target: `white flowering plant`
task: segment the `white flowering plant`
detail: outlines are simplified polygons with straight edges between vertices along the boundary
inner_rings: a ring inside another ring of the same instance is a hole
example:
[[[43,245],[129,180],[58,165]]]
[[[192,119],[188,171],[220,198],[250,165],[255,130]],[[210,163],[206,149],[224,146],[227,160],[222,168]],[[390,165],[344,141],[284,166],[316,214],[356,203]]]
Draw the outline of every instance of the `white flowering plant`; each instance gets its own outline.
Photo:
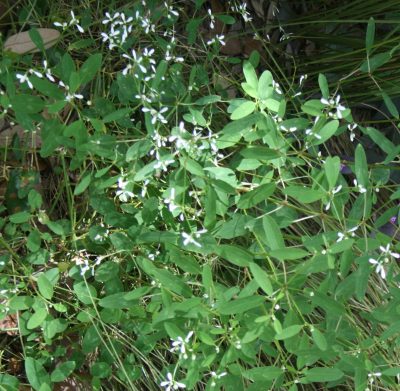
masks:
[[[230,63],[221,51],[227,37],[219,31],[219,24],[252,23],[249,2],[230,1],[225,14],[197,0],[189,9],[179,2],[142,0],[102,11],[76,7],[54,17],[53,25],[61,30],[62,38],[54,47],[18,57],[5,51],[0,61],[0,120],[18,126],[38,142],[34,146],[22,146],[17,136],[5,149],[4,162],[11,156],[20,166],[7,165],[8,182],[2,207],[0,246],[0,325],[14,320],[12,329],[19,334],[2,353],[0,387],[11,391],[27,386],[42,391],[73,384],[79,389],[152,390],[259,390],[396,389],[399,383],[400,279],[398,232],[398,202],[400,193],[391,177],[400,148],[378,130],[352,118],[351,104],[323,74],[313,79],[320,92],[307,95],[306,87],[314,77],[300,76],[297,86],[279,78],[278,70],[266,65],[256,50],[246,59],[230,58],[231,62],[241,63],[242,81],[233,85],[235,96],[212,79]],[[379,162],[369,160],[366,138],[385,155]],[[351,155],[341,155],[336,147],[344,139]],[[53,188],[45,187],[45,174],[53,176]],[[195,57],[213,62],[201,65]],[[8,363],[21,362],[17,370]],[[367,41],[373,27],[369,23]]]

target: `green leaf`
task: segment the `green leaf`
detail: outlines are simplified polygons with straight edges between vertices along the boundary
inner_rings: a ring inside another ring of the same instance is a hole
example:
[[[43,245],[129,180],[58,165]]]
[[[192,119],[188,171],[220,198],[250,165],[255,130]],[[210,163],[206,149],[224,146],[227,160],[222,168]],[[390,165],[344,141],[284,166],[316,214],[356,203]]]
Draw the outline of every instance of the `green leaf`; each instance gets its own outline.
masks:
[[[73,361],[68,361],[63,363],[62,363],[55,368],[51,374],[51,381],[54,382],[60,382],[68,378],[68,376],[72,373],[76,366],[76,363]]]
[[[325,176],[326,176],[329,186],[329,190],[332,190],[335,186],[339,175],[340,169],[340,159],[338,156],[332,157],[330,156],[326,158],[324,165]]]
[[[237,205],[238,209],[247,209],[252,207],[265,200],[273,194],[276,188],[276,183],[266,183],[268,184],[263,184],[252,190],[246,193],[241,196]]]
[[[250,270],[254,278],[259,286],[268,296],[272,296],[273,292],[273,288],[267,273],[259,266],[252,262],[249,265]]]
[[[314,328],[311,333],[312,337],[314,342],[320,350],[325,351],[326,351],[328,346],[325,337],[319,330]]]
[[[374,128],[370,127],[365,128],[360,126],[359,127],[363,133],[368,135],[375,143],[378,147],[388,154],[394,157],[398,153],[398,149],[390,140],[385,137],[383,133]],[[391,157],[390,160],[392,159]]]
[[[253,258],[252,254],[247,251],[239,246],[229,245],[223,245],[217,246],[216,250],[217,254],[232,263],[238,266],[245,267],[249,265]]]
[[[27,328],[29,329],[33,329],[40,326],[44,321],[46,318],[48,314],[47,309],[42,307],[40,309],[39,307],[29,319],[27,323]]]
[[[344,376],[344,373],[340,370],[336,368],[314,367],[304,372],[305,378],[306,376],[307,381],[312,382],[325,382],[336,381],[340,379]]]
[[[217,95],[208,95],[210,96],[205,96],[198,99],[194,102],[194,104],[199,105],[205,105],[214,103],[222,101],[221,100],[221,96]]]
[[[319,132],[318,132],[321,137],[322,138],[317,140],[317,143],[313,143],[314,145],[318,145],[324,142],[329,139],[329,138],[335,134],[339,126],[339,122],[338,120],[334,120],[325,124]]]
[[[11,103],[14,111],[19,112],[26,114],[33,114],[38,113],[44,109],[45,103],[39,96],[34,96],[26,94],[18,94],[11,99]]]
[[[126,153],[126,160],[127,162],[134,161],[146,155],[150,150],[152,146],[152,142],[149,140],[144,139],[146,140],[140,140],[136,142],[131,146],[128,149]]]
[[[28,194],[28,200],[29,206],[33,209],[39,209],[41,206],[43,202],[41,194],[34,189],[32,189]]]
[[[141,298],[148,293],[151,289],[151,287],[145,286],[134,289],[134,290],[129,292],[125,292],[124,297],[125,300],[137,300]]]
[[[82,282],[75,283],[73,287],[73,289],[78,298],[82,303],[87,304],[92,304],[92,302],[97,296],[97,292],[95,288],[91,285],[84,281],[80,281]]]
[[[390,114],[397,119],[399,119],[399,113],[396,106],[390,97],[383,91],[381,91],[382,96],[384,100],[386,106]]]
[[[308,252],[300,248],[289,248],[285,248],[277,249],[270,251],[269,255],[272,257],[279,259],[281,261],[292,260],[301,259],[311,254],[308,253]]]
[[[241,155],[246,158],[255,159],[266,161],[268,161],[281,157],[281,154],[277,151],[267,147],[257,146],[255,147],[249,147],[242,150],[240,152]]]
[[[35,89],[46,96],[53,98],[57,100],[63,100],[65,99],[64,94],[60,88],[45,78],[39,78],[35,76],[30,78],[30,80]]]
[[[322,95],[325,99],[328,99],[329,97],[329,89],[327,80],[324,74],[319,74],[318,81],[319,85]]]
[[[91,182],[92,178],[91,174],[86,174],[88,175],[84,176],[75,188],[74,191],[74,195],[76,196],[81,194],[87,189]]]
[[[155,90],[157,90],[168,68],[168,62],[165,60],[161,60],[158,65],[156,71],[156,72],[152,81],[152,85],[151,87]]]
[[[258,87],[258,95],[261,100],[265,100],[271,97],[273,93],[272,83],[273,79],[271,71],[265,70],[260,77]]]
[[[119,309],[131,308],[134,304],[126,298],[126,292],[118,292],[105,297],[99,300],[98,304],[102,307],[104,308]]]
[[[368,59],[360,66],[360,70],[363,72],[371,72],[371,73],[392,59],[392,55],[390,51],[387,52],[381,53],[375,55]]]
[[[262,222],[263,228],[265,235],[263,239],[268,246],[272,250],[280,249],[285,247],[284,239],[278,225],[274,219],[271,216],[267,215],[262,218]]]
[[[260,296],[250,296],[241,298],[220,304],[217,309],[221,315],[230,315],[243,313],[259,306],[264,302],[264,298]]]
[[[15,224],[20,224],[28,222],[31,216],[30,212],[24,211],[23,212],[19,212],[11,215],[9,216],[10,222],[14,223]]]
[[[276,113],[280,110],[280,102],[274,99],[270,98],[266,99],[264,103],[265,103],[266,108]]]
[[[275,339],[280,340],[284,340],[292,337],[296,335],[302,330],[303,326],[304,325],[293,325],[283,329],[281,332],[276,334]]]
[[[45,50],[44,43],[42,37],[36,28],[31,28],[28,33],[29,33],[29,37],[30,37],[32,41],[40,51],[44,52]]]
[[[25,369],[26,375],[30,384],[34,390],[39,390],[43,384],[50,385],[50,378],[48,374],[45,369],[39,361],[31,357],[25,357]]]
[[[103,119],[103,123],[107,123],[117,121],[128,116],[131,113],[132,109],[130,108],[124,108],[112,112],[106,115]]]
[[[255,70],[251,63],[249,61],[245,61],[243,67],[243,72],[247,83],[256,91],[258,90],[258,78]]]
[[[102,63],[102,55],[101,53],[97,53],[92,55],[86,60],[82,66],[79,71],[79,80],[81,85],[87,83],[93,79],[97,72],[101,69]]]
[[[49,300],[53,297],[53,295],[54,291],[53,286],[49,280],[44,273],[43,273],[39,275],[37,282],[39,291],[43,297]]]
[[[233,111],[230,117],[233,120],[237,120],[247,116],[253,113],[256,107],[256,106],[255,102],[249,101],[245,101],[238,107]]]
[[[25,310],[31,308],[33,304],[33,298],[29,296],[15,296],[10,299],[8,306],[13,310]]]
[[[283,373],[283,369],[278,367],[270,366],[267,366],[263,367],[258,367],[252,368],[243,372],[243,376],[246,378],[255,382],[260,381],[258,382],[267,381],[271,381],[276,379]]]
[[[290,186],[283,189],[283,193],[293,198],[299,202],[302,203],[310,203],[315,202],[321,199],[325,194],[325,192],[304,187],[296,186]]]
[[[373,17],[371,17],[368,22],[367,28],[366,39],[366,47],[367,55],[369,55],[373,46],[375,37],[375,22]]]
[[[366,155],[363,147],[361,143],[357,145],[355,153],[355,173],[358,183],[359,184],[365,187],[368,185],[368,167]]]

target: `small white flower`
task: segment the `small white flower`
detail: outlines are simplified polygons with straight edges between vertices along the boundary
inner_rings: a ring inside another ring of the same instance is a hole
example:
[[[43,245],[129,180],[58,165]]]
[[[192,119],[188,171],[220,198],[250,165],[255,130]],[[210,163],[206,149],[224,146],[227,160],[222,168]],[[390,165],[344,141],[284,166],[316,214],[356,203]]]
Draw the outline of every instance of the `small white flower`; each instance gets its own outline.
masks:
[[[79,25],[79,19],[76,18],[73,11],[71,9],[70,13],[71,15],[71,19],[69,24],[70,26],[75,25],[80,33],[84,33],[84,29]]]
[[[79,94],[73,94],[67,93],[66,98],[65,96],[65,101],[70,102],[74,99],[75,99],[75,98],[80,100],[84,98],[83,95]]]
[[[380,249],[382,254],[380,254],[386,257],[386,260],[388,256],[394,257],[394,258],[398,259],[400,258],[400,254],[393,252],[390,251],[390,244],[386,244],[388,245],[386,247],[380,246],[379,249]]]
[[[312,129],[306,129],[305,131],[306,135],[311,136],[313,136],[318,139],[321,139],[321,136],[320,135],[313,132]]]
[[[166,171],[168,170],[168,165],[169,165],[175,162],[174,160],[170,159],[168,160],[160,160],[154,165],[154,169],[160,169],[165,172]]]
[[[174,16],[178,17],[179,15],[178,11],[177,11],[170,5],[166,2],[164,2],[164,5],[167,11],[167,17],[170,19]]]
[[[124,181],[122,177],[119,177],[118,180],[118,185],[119,189],[116,191],[116,195],[122,203],[123,202],[128,202],[129,199],[134,197],[135,196],[133,192],[127,190],[126,188],[129,183],[128,181]]]
[[[378,274],[380,274],[381,278],[384,279],[386,278],[386,274],[385,270],[383,266],[383,261],[379,261],[372,258],[370,258],[369,261],[369,263],[375,266],[376,266],[375,272]]]
[[[190,340],[194,333],[193,331],[190,331],[184,339],[183,338],[179,336],[175,339],[171,339],[172,341],[172,347],[169,352],[174,352],[179,351],[182,356],[186,359],[188,358],[187,351],[187,345],[189,344]],[[189,351],[191,351],[190,348]]]
[[[160,383],[160,386],[165,388],[165,391],[177,390],[180,388],[184,389],[185,387],[186,389],[186,385],[177,381],[176,382],[173,378],[173,375],[169,372],[168,374],[167,372],[166,380]]]
[[[168,208],[170,212],[172,212],[180,207],[175,204],[175,188],[171,188],[170,192],[170,196],[166,198],[165,197],[164,203],[168,205]]]
[[[336,242],[339,242],[350,237],[354,237],[355,236],[355,232],[358,228],[358,226],[356,226],[352,228],[343,233],[342,232],[338,232],[338,238]]]
[[[24,74],[16,74],[16,78],[19,80],[20,84],[27,83],[29,88],[32,89],[33,89],[33,86],[28,76],[28,72]]]
[[[306,73],[305,75],[301,75],[299,81],[299,86],[301,87],[307,78],[308,76]]]
[[[359,185],[356,179],[355,179],[353,180],[354,186],[358,187],[358,191],[361,193],[366,193],[367,191],[367,189],[360,184]]]
[[[223,46],[227,45],[226,44],[224,40],[225,38],[225,36],[223,35],[216,35],[216,36],[208,41],[207,40],[207,45],[211,45],[217,42],[217,41]]]
[[[211,9],[209,7],[208,11],[207,11],[210,18],[210,28],[213,29],[214,29],[215,25],[215,17],[212,13]]]
[[[192,237],[194,236],[197,238],[199,238],[203,232],[204,233],[208,231],[204,229],[203,230],[195,232],[196,233],[188,234],[182,231],[182,238],[184,239],[183,244],[185,246],[189,245],[187,244],[192,244],[200,248],[203,246]]]
[[[154,125],[157,121],[161,122],[162,123],[167,123],[167,121],[164,116],[163,113],[165,113],[168,109],[167,107],[163,107],[158,111],[153,108],[143,107],[142,110],[144,112],[149,112],[152,117],[151,123]]]

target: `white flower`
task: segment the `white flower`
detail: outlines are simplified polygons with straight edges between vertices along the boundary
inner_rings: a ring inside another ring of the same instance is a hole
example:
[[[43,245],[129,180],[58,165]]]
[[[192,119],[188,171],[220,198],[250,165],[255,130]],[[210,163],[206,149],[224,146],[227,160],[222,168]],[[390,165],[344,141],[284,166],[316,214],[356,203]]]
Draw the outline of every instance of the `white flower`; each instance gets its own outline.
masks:
[[[223,35],[216,35],[215,37],[208,41],[207,40],[207,45],[211,45],[217,42],[217,41],[223,46],[227,45],[226,44],[224,40],[225,38],[225,36]]]
[[[355,136],[354,130],[358,125],[354,123],[355,124],[348,124],[347,127],[350,132],[350,141],[352,142],[354,141],[356,134]]]
[[[356,179],[355,179],[353,180],[354,186],[358,187],[358,191],[361,193],[363,193],[367,192],[367,189],[360,184],[359,185]]]
[[[227,372],[223,372],[219,374],[215,373],[217,372],[212,371],[210,374],[212,378],[211,387],[215,387],[216,385],[216,380],[218,380],[223,377],[227,375]]]
[[[211,9],[209,7],[208,11],[207,11],[210,18],[210,28],[213,29],[214,29],[215,25],[215,17],[212,13]]]
[[[65,96],[65,101],[70,102],[75,98],[80,100],[84,98],[83,95],[79,94],[73,94],[67,93],[66,98]]]
[[[293,132],[297,130],[297,127],[289,127],[289,129],[287,129],[284,125],[280,125],[280,129],[285,131],[286,132]]]
[[[380,274],[381,278],[384,279],[386,278],[386,274],[385,270],[383,266],[383,261],[379,261],[372,258],[370,258],[369,261],[369,263],[376,266],[375,272],[378,274]]]
[[[252,19],[249,12],[247,10],[247,3],[245,2],[241,3],[243,4],[238,5],[234,4],[236,5],[231,6],[231,10],[235,12],[237,12],[241,14],[245,22],[250,22]]]
[[[164,203],[168,205],[168,208],[170,212],[172,212],[176,209],[180,207],[175,204],[175,188],[171,188],[170,192],[170,196],[166,198],[165,197]]]
[[[328,202],[325,208],[326,211],[330,209],[331,203],[333,198],[335,194],[339,192],[342,188],[342,185],[339,185],[331,191],[331,198]]]
[[[380,246],[379,248],[381,251],[381,255],[385,256],[386,258],[387,259],[389,255],[390,256],[395,258],[398,259],[400,258],[400,254],[393,252],[390,251],[390,244],[386,244],[388,245],[386,247]]]
[[[329,98],[331,99],[321,98],[320,101],[326,106],[328,106],[329,111],[328,113],[329,117],[338,118],[336,119],[340,119],[344,118],[342,112],[346,110],[346,109],[347,108],[340,104],[340,95],[337,95],[336,98]],[[336,113],[333,113],[332,110],[336,110]]]
[[[47,61],[45,60],[43,60],[43,65],[45,73],[45,75],[51,82],[55,82],[55,80],[53,76],[52,75],[50,67],[49,69],[48,66]]]
[[[299,80],[299,86],[301,87],[305,81],[308,77],[308,76],[306,73],[305,75],[301,75],[300,79]]]
[[[161,122],[162,123],[167,123],[167,121],[163,115],[168,109],[167,107],[163,107],[158,111],[153,108],[143,107],[142,110],[144,112],[149,112],[152,117],[151,123],[154,125],[157,121]]]
[[[313,132],[312,129],[306,129],[305,131],[306,135],[311,136],[313,136],[318,139],[321,139],[321,136],[320,135]]]
[[[200,248],[203,246],[193,238],[194,235],[197,239],[198,238],[204,233],[208,231],[205,229],[203,229],[203,230],[192,233],[193,234],[188,234],[184,232],[182,232],[182,238],[184,239],[183,244],[185,246],[189,245],[187,244],[192,244]]]
[[[79,21],[75,16],[73,11],[71,9],[70,13],[71,15],[71,19],[69,24],[70,26],[75,25],[80,33],[84,33],[84,29],[79,25]]]
[[[160,386],[165,388],[165,391],[177,390],[180,388],[184,389],[186,386],[185,384],[178,382],[174,380],[172,375],[169,371],[169,373],[167,373],[166,380],[160,383]]]
[[[135,196],[134,193],[126,189],[126,188],[129,183],[128,181],[124,181],[122,177],[119,177],[118,180],[118,185],[119,189],[116,191],[116,195],[122,203],[123,202],[128,202],[129,199],[134,197]]]
[[[170,5],[166,2],[164,2],[164,5],[167,11],[167,15],[168,19],[170,19],[174,16],[178,17],[179,15],[179,13]]]
[[[194,332],[190,331],[184,339],[183,338],[179,336],[175,339],[171,339],[172,341],[172,347],[169,352],[174,352],[179,351],[182,356],[186,359],[188,358],[187,351],[187,346],[189,343],[191,337],[193,336]]]
[[[28,72],[24,73],[26,74],[16,74],[16,78],[19,80],[20,84],[27,83],[29,88],[32,89],[33,89],[33,86],[28,76]]]
[[[352,228],[343,233],[342,232],[338,232],[338,238],[336,242],[339,242],[345,239],[349,238],[349,236],[353,237],[355,236],[355,232],[358,228],[358,226],[356,226]]]
[[[64,23],[57,22],[53,23],[55,26],[60,27],[64,30],[65,30],[70,26],[75,25],[80,33],[84,33],[84,29],[79,25],[79,19],[76,18],[73,11],[72,10],[70,11],[71,19],[69,23],[63,22]]]

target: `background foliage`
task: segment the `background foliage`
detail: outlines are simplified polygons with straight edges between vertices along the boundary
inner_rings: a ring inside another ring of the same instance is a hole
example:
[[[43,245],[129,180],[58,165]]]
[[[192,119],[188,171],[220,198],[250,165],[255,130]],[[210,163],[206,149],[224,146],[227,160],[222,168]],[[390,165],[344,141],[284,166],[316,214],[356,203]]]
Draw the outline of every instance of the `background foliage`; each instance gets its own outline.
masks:
[[[228,2],[208,1],[162,2],[152,0],[128,2],[73,2],[60,6],[42,1],[19,1],[8,5],[0,21],[3,27],[2,58],[0,62],[1,154],[3,165],[0,253],[1,390],[15,390],[27,385],[39,391],[69,387],[84,389],[303,390],[395,390],[399,385],[400,280],[398,260],[398,151],[397,57],[398,5],[395,1],[305,2],[301,5],[275,1]]]

